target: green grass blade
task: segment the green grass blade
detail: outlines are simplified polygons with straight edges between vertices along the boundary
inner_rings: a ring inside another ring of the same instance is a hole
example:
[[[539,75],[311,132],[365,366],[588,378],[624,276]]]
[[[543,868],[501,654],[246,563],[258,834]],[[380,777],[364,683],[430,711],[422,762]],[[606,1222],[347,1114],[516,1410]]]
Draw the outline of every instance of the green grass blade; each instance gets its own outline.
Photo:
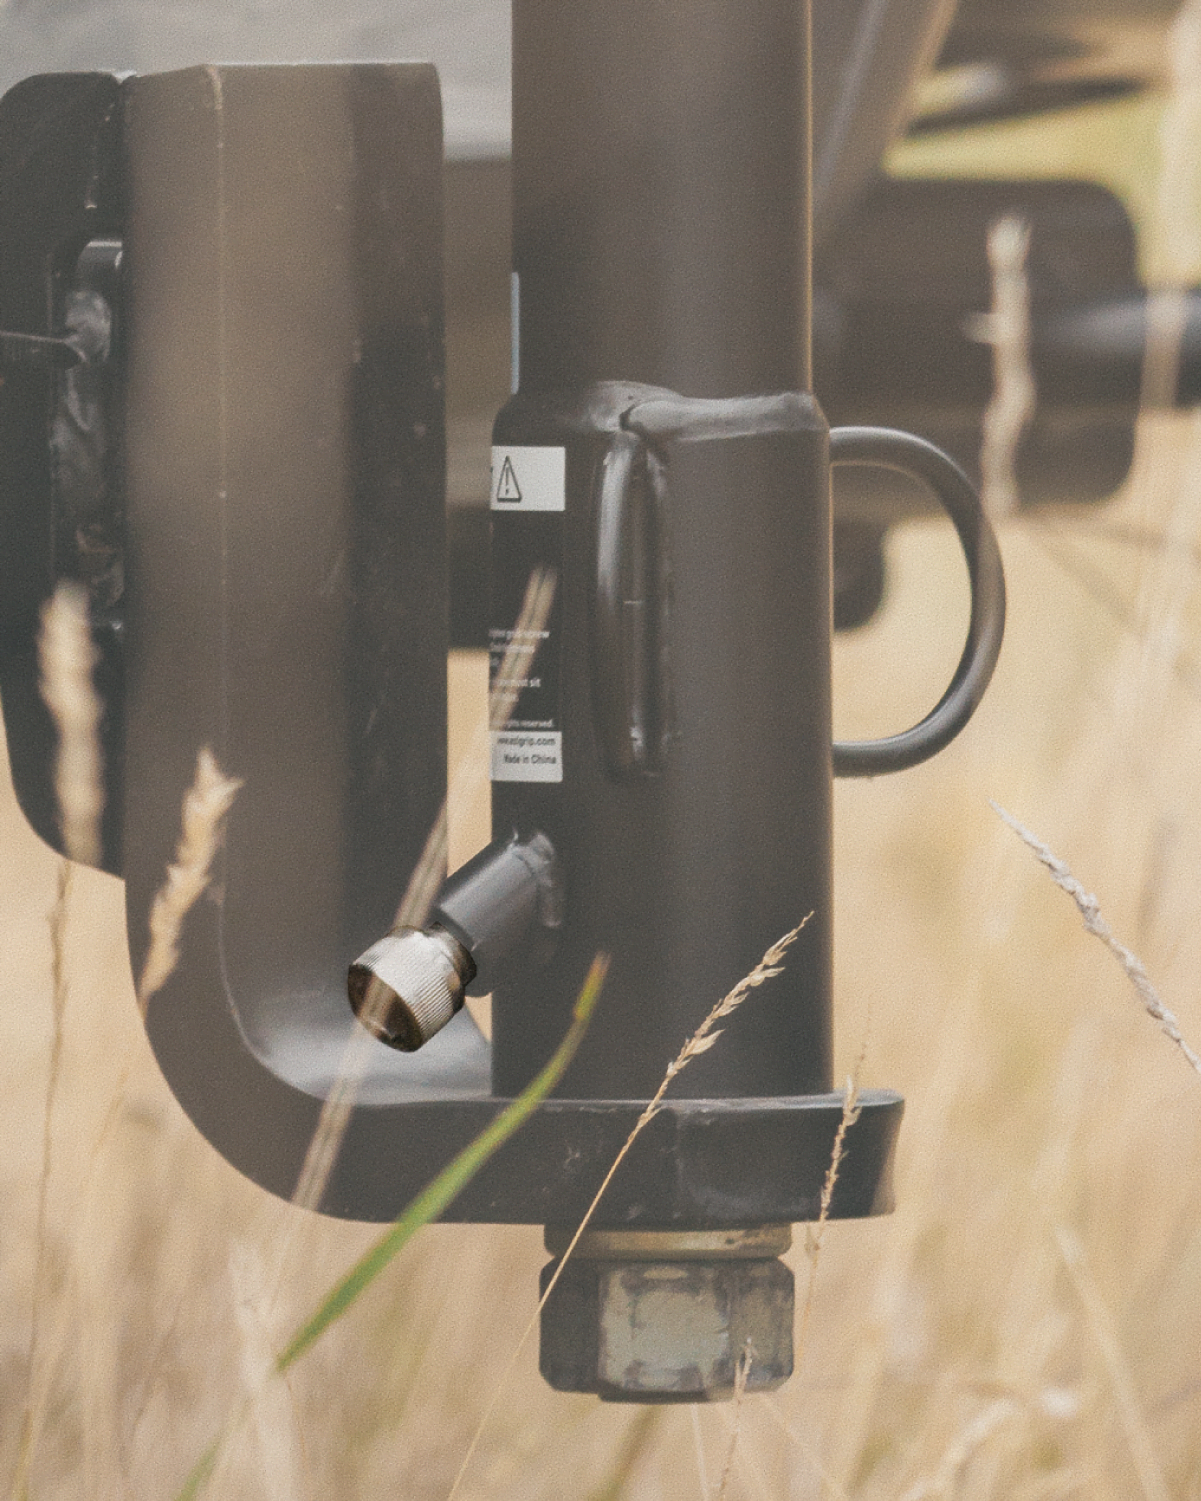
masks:
[[[193,1468],[178,1495],[177,1501],[194,1501],[214,1471],[222,1439],[219,1437],[211,1443]]]
[[[276,1359],[276,1370],[282,1373],[334,1323],[398,1253],[415,1232],[438,1217],[502,1143],[513,1134],[557,1084],[577,1050],[598,999],[607,967],[607,957],[596,957],[575,1004],[572,1025],[557,1050],[531,1084],[412,1201],[408,1207],[344,1277]]]
[[[608,966],[608,956],[596,956],[574,1005],[572,1023],[561,1044],[537,1076],[410,1204],[332,1290],[277,1357],[274,1370],[281,1374],[303,1355],[377,1277],[418,1229],[436,1219],[500,1146],[524,1123],[560,1080],[579,1047],[601,993]],[[221,1438],[213,1443],[192,1471],[176,1501],[194,1501],[214,1469]]]

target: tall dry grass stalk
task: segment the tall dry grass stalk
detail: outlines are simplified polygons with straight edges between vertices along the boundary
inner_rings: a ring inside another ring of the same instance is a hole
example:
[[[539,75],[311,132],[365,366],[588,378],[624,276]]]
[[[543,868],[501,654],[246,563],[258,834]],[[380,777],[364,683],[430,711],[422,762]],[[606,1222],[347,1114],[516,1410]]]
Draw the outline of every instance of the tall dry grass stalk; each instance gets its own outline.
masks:
[[[744,1401],[754,1356],[753,1344],[749,1339],[736,1363],[730,1431],[727,1450],[718,1490],[717,1501],[726,1501],[730,1481],[733,1471],[741,1429]]]
[[[38,1183],[35,1229],[35,1255],[28,1340],[25,1359],[26,1383],[16,1475],[13,1484],[13,1496],[24,1501],[44,1397],[44,1374],[41,1368],[43,1314],[49,1298],[49,1200],[54,1162],[53,1151],[55,1117],[61,1072],[67,997],[66,946],[69,900],[72,882],[72,863],[65,859],[59,862],[57,892],[50,916],[52,1030],[48,1061],[42,1132],[41,1167]]]
[[[1196,150],[1201,137],[1201,2],[1184,0],[1170,30],[1165,59],[1172,82],[1159,127],[1160,166],[1156,197],[1156,219],[1150,230],[1150,282],[1141,401],[1146,410],[1170,409],[1175,403],[1183,339],[1189,308],[1187,289],[1201,277],[1201,184],[1198,180]]]
[[[1016,462],[1021,437],[1036,408],[1036,391],[1030,360],[1030,310],[1026,262],[1030,240],[1030,225],[1015,215],[1005,215],[989,227],[987,246],[992,278],[992,309],[986,320],[987,340],[992,349],[993,393],[984,415],[981,456],[982,496],[985,510],[994,521],[1018,510],[1020,499],[1016,476]]]
[[[632,1419],[622,1442],[617,1451],[609,1472],[598,1487],[589,1495],[588,1501],[619,1501],[623,1497],[634,1494],[632,1484],[636,1470],[661,1426],[662,1408],[644,1406]]]
[[[448,791],[397,909],[394,928],[423,927],[446,875],[448,839],[448,802],[468,780],[486,730],[504,727],[512,713],[521,690],[520,679],[528,676],[544,637],[558,584],[555,570],[541,567],[532,570],[519,613],[490,691],[487,727],[481,729],[459,765],[452,770]],[[334,1083],[324,1103],[291,1200],[299,1207],[316,1210],[323,1195],[347,1129],[364,1075],[378,1042],[369,1029],[372,1018],[379,1022],[388,1004],[388,991],[373,978],[363,999],[363,1025],[355,1028],[344,1050]]]
[[[802,1306],[795,1343],[795,1365],[799,1366],[803,1360],[816,1292],[818,1269],[834,1193],[845,1151],[847,1133],[860,1116],[859,1081],[866,1056],[866,1037],[854,1067],[846,1082],[842,1110],[820,1198],[818,1220],[806,1229],[805,1249],[808,1265],[805,1296]]]
[[[238,1328],[241,1384],[248,1398],[242,1438],[254,1451],[253,1467],[263,1478],[267,1501],[305,1501],[311,1494],[303,1462],[300,1435],[292,1394],[286,1381],[277,1380],[272,1329],[263,1314],[273,1301],[272,1268],[267,1257],[254,1244],[244,1241],[233,1245],[229,1259],[230,1293]],[[209,1494],[219,1498],[237,1484],[236,1469],[247,1461],[233,1444],[216,1458],[208,1485]]]
[[[1158,142],[1160,151],[1155,222],[1149,229],[1154,238],[1152,275],[1158,285],[1185,287],[1195,283],[1201,271],[1201,246],[1198,241],[1198,227],[1201,223],[1201,180],[1198,176],[1195,146],[1201,135],[1201,0],[1183,0],[1169,32],[1164,56],[1171,84],[1160,123]]]
[[[1138,956],[1118,940],[1101,912],[1097,898],[1083,887],[1066,864],[1029,830],[997,803],[992,801],[991,805],[998,815],[1034,853],[1039,861],[1049,872],[1055,884],[1072,898],[1083,920],[1086,930],[1100,941],[1119,963],[1145,1010],[1181,1052],[1195,1072],[1201,1073],[1201,1058],[1182,1035],[1176,1016],[1164,1005]]]
[[[74,861],[97,865],[101,856],[101,820],[104,804],[103,765],[98,735],[103,709],[93,678],[97,657],[92,641],[87,592],[76,583],[62,582],[42,610],[38,647],[41,694],[55,722],[58,737],[54,781],[65,858],[59,862],[54,902],[50,913],[51,1033],[42,1128],[41,1169],[38,1184],[32,1298],[26,1358],[26,1387],[13,1495],[25,1496],[44,1402],[44,1374],[41,1368],[43,1314],[49,1300],[49,1199],[54,1163],[54,1130],[62,1064],[67,997],[67,934]]]
[[[213,862],[221,843],[224,821],[243,782],[224,775],[211,749],[203,747],[198,754],[194,780],[185,795],[182,808],[182,830],[174,861],[167,869],[165,881],[153,900],[149,920],[150,943],[137,986],[137,1004],[144,1017],[151,998],[161,989],[178,964],[180,935],[187,915],[209,885]]]
[[[957,1493],[965,1467],[1002,1426],[1020,1414],[1020,1406],[1010,1398],[1000,1398],[990,1403],[958,1433],[944,1451],[932,1476],[920,1480],[905,1490],[899,1501],[948,1501]]]
[[[836,1501],[848,1501],[848,1493],[815,1450],[813,1441],[805,1436],[781,1411],[778,1400],[766,1394],[761,1406],[792,1447],[801,1455],[806,1470],[816,1481],[820,1488],[820,1495],[831,1497]]]
[[[689,1404],[689,1416],[692,1430],[693,1446],[696,1462],[700,1493],[700,1501],[710,1501],[710,1491],[707,1466],[697,1404]]]
[[[99,733],[103,707],[93,681],[97,655],[92,642],[87,593],[78,583],[62,582],[43,609],[39,645],[41,692],[55,722],[58,735],[54,782],[64,849],[69,859],[93,866],[99,863],[101,852],[100,823],[104,805],[103,769]]]
[[[1064,1263],[1085,1310],[1091,1332],[1099,1348],[1115,1394],[1120,1422],[1145,1501],[1172,1501],[1162,1472],[1120,1340],[1105,1302],[1093,1279],[1079,1238],[1068,1227],[1058,1226],[1055,1232]]]

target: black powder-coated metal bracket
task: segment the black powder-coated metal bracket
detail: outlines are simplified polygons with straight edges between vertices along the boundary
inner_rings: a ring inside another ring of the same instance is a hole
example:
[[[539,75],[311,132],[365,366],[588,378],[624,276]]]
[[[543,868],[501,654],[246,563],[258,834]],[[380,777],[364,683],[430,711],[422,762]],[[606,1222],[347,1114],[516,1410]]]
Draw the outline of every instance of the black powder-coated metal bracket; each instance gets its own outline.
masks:
[[[38,689],[37,645],[40,611],[59,581],[71,579],[88,589],[98,662],[95,680],[105,708],[99,731],[106,778],[101,865],[112,873],[120,871],[123,810],[124,676],[121,630],[123,516],[119,464],[121,399],[120,327],[114,323],[124,205],[120,82],[108,74],[68,74],[29,78],[0,99],[0,497],[0,691],[17,800],[33,828],[52,847],[62,849],[53,784],[55,733]]]

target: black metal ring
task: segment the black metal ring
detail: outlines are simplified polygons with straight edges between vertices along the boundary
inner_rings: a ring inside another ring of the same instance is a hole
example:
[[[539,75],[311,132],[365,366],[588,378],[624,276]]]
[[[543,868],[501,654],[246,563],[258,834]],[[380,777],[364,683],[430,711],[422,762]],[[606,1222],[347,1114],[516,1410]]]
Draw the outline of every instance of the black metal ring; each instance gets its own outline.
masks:
[[[945,747],[967,723],[985,692],[999,656],[1005,622],[1005,585],[1000,551],[978,495],[970,480],[951,458],[930,442],[900,430],[871,427],[843,427],[830,431],[830,463],[892,468],[930,486],[955,526],[967,562],[971,587],[971,613],[965,647],[950,683],[935,708],[910,730],[876,740],[833,743],[833,771],[836,776],[869,776],[902,770],[923,762]]]

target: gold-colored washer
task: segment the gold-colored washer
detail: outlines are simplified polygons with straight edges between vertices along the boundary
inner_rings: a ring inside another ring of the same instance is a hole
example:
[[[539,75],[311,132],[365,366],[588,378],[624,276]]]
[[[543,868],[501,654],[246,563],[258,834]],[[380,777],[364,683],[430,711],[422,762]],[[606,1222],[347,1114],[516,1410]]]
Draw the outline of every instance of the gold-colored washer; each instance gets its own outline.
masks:
[[[619,1261],[672,1261],[776,1258],[787,1251],[792,1243],[791,1225],[766,1225],[747,1228],[691,1231],[659,1230],[585,1230],[573,1252],[573,1258]],[[545,1249],[554,1257],[563,1256],[570,1243],[575,1230],[560,1226],[546,1226],[544,1237]]]

